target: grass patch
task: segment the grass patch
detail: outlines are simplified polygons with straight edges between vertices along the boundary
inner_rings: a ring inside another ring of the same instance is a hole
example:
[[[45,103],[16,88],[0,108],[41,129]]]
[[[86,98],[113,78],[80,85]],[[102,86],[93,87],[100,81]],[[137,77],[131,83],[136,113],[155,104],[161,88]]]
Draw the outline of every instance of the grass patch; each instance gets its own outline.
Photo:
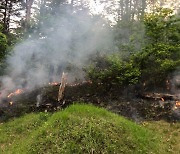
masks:
[[[154,133],[143,126],[138,125],[124,118],[110,112],[104,109],[95,107],[91,105],[83,105],[77,104],[69,107],[63,111],[56,112],[51,116],[47,114],[43,113],[37,114],[30,114],[25,116],[6,123],[0,126],[0,144],[3,153],[19,153],[17,154],[26,153],[94,153],[139,153],[162,153],[162,147],[159,136]]]
[[[15,118],[15,119],[10,121],[6,123],[1,123],[0,126],[0,153],[6,152],[7,150],[12,148],[13,147],[20,147],[21,145],[21,141],[23,144],[27,138],[31,136],[31,133],[41,126],[48,119],[49,115],[50,114],[44,113],[40,113],[38,114],[28,114],[24,116],[19,118]]]
[[[159,134],[163,145],[167,145],[163,147],[165,148],[164,149],[165,153],[179,154],[180,152],[180,124],[179,122],[175,123],[169,123],[165,121],[150,121],[148,122],[144,122],[143,125],[148,129],[150,129],[156,133],[158,133]]]

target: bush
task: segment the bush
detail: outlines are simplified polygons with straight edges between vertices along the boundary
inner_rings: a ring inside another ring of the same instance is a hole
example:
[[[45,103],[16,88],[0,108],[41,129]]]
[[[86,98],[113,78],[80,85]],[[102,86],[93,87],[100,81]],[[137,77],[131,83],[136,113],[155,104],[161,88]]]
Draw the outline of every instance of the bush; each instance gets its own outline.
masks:
[[[139,53],[133,56],[132,59],[133,63],[140,69],[141,75],[141,80],[142,84],[144,82],[148,83],[148,85],[161,86],[165,86],[166,81],[169,77],[169,76],[180,64],[180,56],[179,49],[180,51],[180,46],[174,46],[167,44],[162,43],[158,43],[156,44],[150,45],[143,49],[142,52]]]
[[[133,65],[133,61],[126,61],[128,62],[121,60],[121,58],[117,55],[109,55],[111,56],[99,57],[97,58],[95,64],[96,65],[92,65],[86,70],[89,78],[93,81],[94,84],[99,85],[103,85],[101,86],[107,89],[115,87],[122,87],[130,85],[135,84],[137,83],[141,74],[138,67],[135,67],[134,63]]]

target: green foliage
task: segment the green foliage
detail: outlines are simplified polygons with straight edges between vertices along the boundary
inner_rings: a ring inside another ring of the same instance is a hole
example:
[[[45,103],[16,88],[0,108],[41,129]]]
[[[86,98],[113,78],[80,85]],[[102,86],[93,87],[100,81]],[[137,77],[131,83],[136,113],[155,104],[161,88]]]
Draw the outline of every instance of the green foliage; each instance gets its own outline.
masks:
[[[0,32],[4,31],[3,30],[3,27],[0,23]]]
[[[3,27],[0,23],[0,75],[3,74],[4,69],[6,66],[5,60],[4,62],[6,56],[8,52],[7,53],[8,43],[7,36],[1,32],[3,29]]]
[[[1,60],[5,57],[6,53],[7,45],[7,40],[6,35],[4,35],[1,31],[0,33],[0,60]]]
[[[156,12],[146,14],[144,20],[145,28],[146,32],[146,36],[150,39],[147,41],[151,40],[151,43],[164,42],[168,41],[167,39],[168,35],[168,31],[167,31],[170,27],[172,23],[170,25],[169,20],[172,16],[173,11],[170,9],[166,9],[160,8],[155,11]]]
[[[176,68],[180,66],[180,17],[172,14],[172,10],[159,8],[156,12],[146,14],[144,18],[145,36],[144,47],[141,46],[140,52],[134,54],[134,46],[136,43],[132,41],[139,36],[141,36],[140,39],[144,39],[142,37],[143,31],[141,31],[141,35],[136,34],[137,30],[133,30],[133,26],[129,24],[121,23],[117,24],[116,30],[117,32],[116,43],[119,43],[120,56],[114,55],[102,57],[97,58],[95,65],[91,66],[87,72],[91,80],[95,83],[100,83],[103,87],[122,86],[120,87],[138,83],[140,81],[149,85],[154,86],[165,86],[165,82],[169,76]],[[129,32],[123,30],[123,26],[129,27]],[[142,27],[141,23],[133,23],[138,25]],[[122,35],[124,32],[129,34],[123,36]],[[124,42],[122,38],[125,38]],[[131,54],[126,54],[128,52]]]
[[[179,49],[180,51],[180,46],[173,46],[168,44],[158,43],[159,44],[149,45],[143,49],[143,51],[139,53],[132,57],[133,63],[137,65],[140,69],[141,73],[142,77],[141,75],[142,82],[147,82],[147,83],[159,86],[163,86],[164,85],[166,80],[170,74],[171,73],[180,65],[180,54]]]
[[[7,123],[0,125],[0,145],[3,151],[0,153],[17,153],[21,154],[30,153],[91,153],[141,153],[162,153],[162,147],[160,148],[160,139],[157,134],[134,123],[124,118],[112,113],[108,112],[107,110],[98,108],[91,105],[73,105],[63,111],[54,113],[52,116],[47,115],[43,113],[37,114],[31,114]]]
[[[49,114],[41,113],[37,114],[29,114],[19,118],[13,120],[3,124],[1,122],[0,129],[0,144],[1,148],[0,149],[0,153],[6,153],[6,152],[9,148],[16,147],[20,146],[31,134],[34,131],[47,121]],[[10,150],[10,154],[14,152]]]
[[[155,12],[151,13],[145,15],[144,21],[145,27],[145,32],[148,39],[148,42],[146,43],[162,43],[175,44],[180,43],[180,16],[178,15],[173,15],[173,11],[170,9],[158,8]]]
[[[138,50],[141,50],[141,48],[144,43],[144,38],[143,40],[144,34],[144,26],[143,22],[139,21],[130,21],[122,20],[121,22],[120,20],[114,28],[114,31],[115,43],[122,55],[123,59],[125,59],[129,58],[130,55],[134,53]]]
[[[140,69],[142,74],[141,78],[143,82],[147,82],[150,84],[156,85],[157,86],[161,85],[165,85],[165,81],[172,72],[179,66],[180,66],[180,43],[179,45],[180,39],[180,19],[178,16],[172,15],[172,10],[166,9],[158,9],[157,12],[146,14],[144,20],[146,35],[146,46],[141,50],[143,51],[137,54],[132,58],[134,62],[134,64],[137,64]]]
[[[6,66],[6,65],[5,61],[4,61],[7,54],[8,42],[6,35],[1,32],[3,29],[3,28],[0,24],[0,75],[3,74],[4,69]]]
[[[147,121],[149,122],[144,122],[143,125],[144,126],[149,129],[152,130],[157,133],[160,134],[162,140],[162,144],[167,145],[165,146],[164,147],[165,153],[169,153],[176,154],[180,152],[180,141],[179,143],[180,135],[180,122],[175,123],[171,123],[164,121]]]
[[[120,87],[129,85],[137,83],[140,76],[140,73],[139,68],[134,66],[133,61],[124,61],[117,55],[109,55],[111,56],[102,57],[99,59],[97,59],[95,66],[92,66],[88,69],[87,70],[89,78],[96,84],[100,84],[105,87]]]

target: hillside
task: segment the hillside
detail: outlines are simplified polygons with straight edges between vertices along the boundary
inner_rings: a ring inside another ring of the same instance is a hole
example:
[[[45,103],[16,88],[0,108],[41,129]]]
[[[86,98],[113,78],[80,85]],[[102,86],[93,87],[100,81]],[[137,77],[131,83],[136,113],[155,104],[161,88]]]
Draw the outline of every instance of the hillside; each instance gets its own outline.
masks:
[[[36,113],[28,114],[22,117],[7,122],[0,125],[0,141],[1,153],[151,153],[163,153],[160,150],[164,149],[161,143],[160,135],[154,133],[143,126],[138,125],[122,117],[112,113],[104,109],[99,108],[89,105],[73,105],[63,110],[65,111],[60,111],[53,114],[45,113]]]

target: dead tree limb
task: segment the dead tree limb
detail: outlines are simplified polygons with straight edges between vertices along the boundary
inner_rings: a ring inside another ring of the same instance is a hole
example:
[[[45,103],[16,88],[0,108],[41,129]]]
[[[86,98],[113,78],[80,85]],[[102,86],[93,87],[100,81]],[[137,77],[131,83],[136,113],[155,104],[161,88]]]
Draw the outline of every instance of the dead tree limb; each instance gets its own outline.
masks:
[[[64,92],[67,80],[67,74],[66,74],[63,72],[62,74],[61,81],[59,89],[58,98],[58,102],[59,102],[63,99],[64,95]]]

